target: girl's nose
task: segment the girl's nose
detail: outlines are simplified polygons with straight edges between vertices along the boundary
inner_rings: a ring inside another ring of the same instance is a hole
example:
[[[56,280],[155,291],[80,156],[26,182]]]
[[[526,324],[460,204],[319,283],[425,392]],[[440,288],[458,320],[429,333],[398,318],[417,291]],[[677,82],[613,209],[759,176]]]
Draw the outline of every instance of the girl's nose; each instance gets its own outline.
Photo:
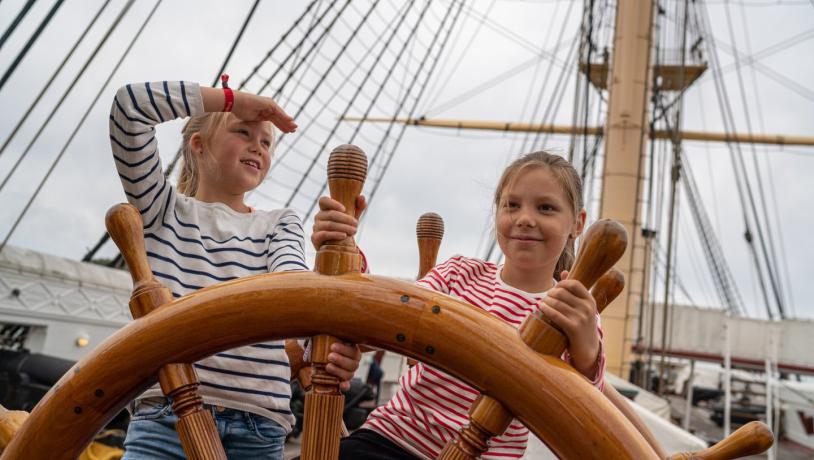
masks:
[[[258,138],[254,138],[251,142],[249,148],[250,151],[259,154],[262,152],[262,140]]]
[[[521,210],[515,222],[519,226],[523,226],[534,227],[535,223],[534,219],[530,216],[528,212]]]

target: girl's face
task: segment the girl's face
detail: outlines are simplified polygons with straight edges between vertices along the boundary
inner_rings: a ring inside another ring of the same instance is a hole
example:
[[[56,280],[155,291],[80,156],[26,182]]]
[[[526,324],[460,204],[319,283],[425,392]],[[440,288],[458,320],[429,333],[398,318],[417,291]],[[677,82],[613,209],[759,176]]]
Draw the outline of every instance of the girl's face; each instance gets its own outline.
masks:
[[[207,154],[203,155],[200,171],[202,183],[206,182],[207,186],[220,192],[232,195],[243,194],[259,186],[268,172],[271,161],[270,150],[274,141],[270,122],[245,122],[230,114],[224,125],[215,131],[205,148]]]
[[[554,269],[570,235],[575,237],[581,232],[585,217],[584,210],[580,211],[579,216],[574,215],[573,206],[558,180],[548,167],[531,167],[523,171],[501,191],[496,217],[496,230],[498,242],[505,256],[505,263],[513,269],[543,271],[547,272],[542,276],[552,276]]]

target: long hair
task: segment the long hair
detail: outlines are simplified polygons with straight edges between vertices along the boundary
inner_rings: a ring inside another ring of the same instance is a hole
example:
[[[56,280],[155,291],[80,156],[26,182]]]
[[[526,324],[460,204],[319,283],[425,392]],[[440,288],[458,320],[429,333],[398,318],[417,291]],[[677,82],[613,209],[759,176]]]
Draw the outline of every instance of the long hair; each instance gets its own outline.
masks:
[[[546,168],[554,175],[569,201],[574,217],[578,216],[584,205],[583,201],[582,182],[579,175],[571,163],[559,155],[544,151],[536,151],[522,156],[514,161],[503,171],[495,191],[494,198],[495,211],[499,210],[502,192],[517,179],[524,170],[541,167]],[[557,262],[554,275],[555,279],[559,280],[560,274],[563,270],[570,270],[575,260],[575,240],[569,235],[567,242]]]
[[[200,165],[197,157],[190,144],[190,139],[195,134],[199,132],[206,147],[212,138],[225,124],[229,116],[229,112],[212,112],[191,117],[184,126],[182,130],[182,155],[178,180],[177,187],[178,192],[191,197],[196,195],[199,183],[199,169]]]

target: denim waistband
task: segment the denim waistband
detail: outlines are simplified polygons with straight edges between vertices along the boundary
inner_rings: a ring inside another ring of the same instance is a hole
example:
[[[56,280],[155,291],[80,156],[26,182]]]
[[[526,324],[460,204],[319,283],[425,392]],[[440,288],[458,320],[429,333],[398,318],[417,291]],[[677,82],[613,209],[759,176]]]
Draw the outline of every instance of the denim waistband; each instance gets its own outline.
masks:
[[[224,419],[231,419],[235,420],[240,419],[247,419],[256,414],[245,411],[217,405],[203,403],[204,409],[209,411],[215,418]],[[141,404],[149,404],[153,405],[162,404],[171,404],[171,399],[164,397],[154,397],[150,398],[138,399],[133,402],[133,409],[136,411]]]

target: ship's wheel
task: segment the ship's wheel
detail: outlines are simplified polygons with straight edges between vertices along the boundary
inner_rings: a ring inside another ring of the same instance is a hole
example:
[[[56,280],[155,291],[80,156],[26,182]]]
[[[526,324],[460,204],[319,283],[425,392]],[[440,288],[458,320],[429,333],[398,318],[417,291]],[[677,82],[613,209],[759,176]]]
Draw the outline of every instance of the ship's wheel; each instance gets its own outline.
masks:
[[[111,336],[71,369],[38,404],[4,450],[2,460],[76,458],[93,437],[123,407],[158,380],[166,394],[173,396],[173,407],[180,419],[177,427],[187,455],[195,459],[225,458],[208,411],[203,410],[191,364],[206,356],[238,346],[293,337],[314,337],[312,389],[307,398],[302,458],[311,460],[335,458],[340,433],[341,399],[336,380],[323,372],[328,348],[334,338],[393,351],[443,370],[478,389],[483,395],[471,412],[472,421],[455,445],[445,449],[442,458],[474,458],[507,417],[517,417],[560,458],[659,458],[665,455],[612,402],[558,357],[565,340],[541,315],[532,315],[519,330],[460,300],[401,281],[358,273],[358,258],[353,240],[324,245],[317,256],[316,272],[272,273],[218,284],[173,301],[167,290],[153,279],[144,252],[138,210],[123,204],[108,212],[108,228],[127,261],[136,285],[130,307],[137,319]],[[624,250],[624,229],[606,220],[587,231],[572,276],[590,287],[612,266]],[[360,186],[348,191],[359,169],[358,149],[343,145],[332,154],[329,170],[333,196],[343,202],[350,213]],[[733,438],[693,458],[730,458],[768,449],[765,424],[759,430],[760,440]]]

